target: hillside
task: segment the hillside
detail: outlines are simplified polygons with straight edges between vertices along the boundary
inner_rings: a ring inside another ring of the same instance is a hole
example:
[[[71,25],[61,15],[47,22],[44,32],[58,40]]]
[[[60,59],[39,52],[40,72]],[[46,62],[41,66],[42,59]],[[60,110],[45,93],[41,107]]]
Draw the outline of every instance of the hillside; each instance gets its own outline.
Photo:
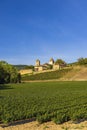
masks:
[[[80,81],[87,80],[87,67],[81,66],[72,66],[74,67],[59,70],[55,71],[40,73],[36,73],[32,75],[23,75],[22,78],[23,81],[27,81],[42,80],[67,80],[71,81],[78,80],[76,81],[82,80]]]
[[[68,69],[63,69],[54,71],[46,72],[45,70],[44,74],[42,71],[42,73],[38,73],[30,75],[24,75],[22,76],[22,80],[25,81],[34,80],[32,81],[37,80],[47,80],[60,79],[61,78],[68,73],[68,72],[72,70],[72,68],[66,68]]]
[[[70,71],[60,79],[63,80],[72,80],[70,81],[74,80],[72,81],[76,80],[78,81],[81,80],[79,81],[87,80],[87,67],[81,66],[74,66],[72,70]]]
[[[25,69],[24,68],[28,65],[12,65],[17,68],[17,70]]]

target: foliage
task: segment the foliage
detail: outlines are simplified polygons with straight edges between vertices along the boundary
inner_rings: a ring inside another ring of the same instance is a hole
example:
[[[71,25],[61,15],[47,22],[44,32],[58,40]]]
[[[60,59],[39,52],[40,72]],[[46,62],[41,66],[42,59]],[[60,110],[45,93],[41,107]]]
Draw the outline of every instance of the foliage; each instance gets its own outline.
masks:
[[[28,65],[12,65],[18,70],[19,70],[23,69]]]
[[[69,69],[65,69],[54,71],[48,72],[40,73],[33,75],[26,75],[22,77],[23,82],[24,81],[27,80],[43,80],[56,79],[60,78],[68,72],[71,71],[71,68],[67,68]]]
[[[69,120],[74,120],[72,121],[77,122],[85,119],[86,121],[87,117],[87,81],[79,82],[80,81],[76,82],[77,81],[72,82],[68,81],[70,82],[50,82],[26,83],[16,84],[4,85],[0,85],[0,122],[6,123],[15,121],[23,119],[35,119],[39,121],[41,123],[53,120],[55,123],[60,124]]]
[[[21,82],[18,80],[20,80],[21,80],[21,75],[20,78],[20,79],[19,78],[19,74],[20,75],[18,72],[16,68],[4,61],[0,61],[0,84],[3,83],[12,83]]]
[[[3,83],[5,80],[5,76],[3,76],[8,74],[5,74],[5,70],[4,69],[0,64],[0,83]]]
[[[28,67],[28,65],[23,68],[25,69],[30,69],[34,70],[34,66],[33,65],[29,65]]]
[[[17,83],[21,83],[21,74],[19,72],[17,75]]]
[[[61,59],[57,59],[55,63],[56,64],[62,65],[66,65],[66,62],[65,61]]]
[[[32,65],[12,65],[18,70],[26,69],[30,69],[34,70],[34,66]]]
[[[47,68],[49,69],[53,69],[53,65],[49,64]]]
[[[78,64],[81,65],[87,65],[87,58],[79,58],[78,60]]]
[[[67,114],[63,113],[60,113],[56,116],[58,117],[56,117],[52,120],[57,124],[61,124],[70,120],[69,116]]]
[[[53,65],[46,63],[42,65],[44,66],[48,69],[46,70],[53,69]]]

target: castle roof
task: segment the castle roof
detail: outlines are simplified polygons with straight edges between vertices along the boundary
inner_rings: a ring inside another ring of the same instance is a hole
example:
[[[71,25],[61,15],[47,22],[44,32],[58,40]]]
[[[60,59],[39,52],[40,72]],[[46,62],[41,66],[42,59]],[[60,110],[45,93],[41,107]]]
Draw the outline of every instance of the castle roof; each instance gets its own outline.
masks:
[[[41,60],[37,59],[36,62]]]
[[[54,62],[54,59],[52,58],[49,60]]]

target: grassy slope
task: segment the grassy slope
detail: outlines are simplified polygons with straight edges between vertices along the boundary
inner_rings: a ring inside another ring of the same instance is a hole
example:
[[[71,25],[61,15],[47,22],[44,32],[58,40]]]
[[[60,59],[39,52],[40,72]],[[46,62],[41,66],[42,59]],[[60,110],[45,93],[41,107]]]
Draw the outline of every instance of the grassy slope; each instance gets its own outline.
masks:
[[[67,73],[73,69],[69,68],[68,69],[64,69],[55,71],[48,72],[33,74],[35,75],[29,75],[31,76],[27,75],[23,76],[22,79],[23,81],[36,80],[47,80],[58,79],[62,77]]]
[[[71,80],[69,81],[76,80],[87,80],[87,67],[81,66],[74,66],[74,67],[70,69],[70,68],[65,69],[61,70],[53,71],[49,72],[39,73],[32,75],[28,76],[30,75],[24,75],[22,78],[23,81],[36,80],[51,80],[55,79],[62,80]]]
[[[78,80],[76,81],[83,80],[87,80],[87,67],[81,66],[76,66],[78,67],[74,66],[72,70],[67,73],[67,74],[62,77],[63,79],[70,80]]]

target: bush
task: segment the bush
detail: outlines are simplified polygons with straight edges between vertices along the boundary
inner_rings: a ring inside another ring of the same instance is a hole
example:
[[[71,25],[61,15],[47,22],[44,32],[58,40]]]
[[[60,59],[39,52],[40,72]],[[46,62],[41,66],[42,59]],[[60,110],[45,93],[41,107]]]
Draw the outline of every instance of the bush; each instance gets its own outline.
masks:
[[[20,75],[15,67],[11,65],[6,62],[2,61],[0,61],[0,84],[5,83],[15,83],[19,82],[20,84],[21,80],[21,75]]]

